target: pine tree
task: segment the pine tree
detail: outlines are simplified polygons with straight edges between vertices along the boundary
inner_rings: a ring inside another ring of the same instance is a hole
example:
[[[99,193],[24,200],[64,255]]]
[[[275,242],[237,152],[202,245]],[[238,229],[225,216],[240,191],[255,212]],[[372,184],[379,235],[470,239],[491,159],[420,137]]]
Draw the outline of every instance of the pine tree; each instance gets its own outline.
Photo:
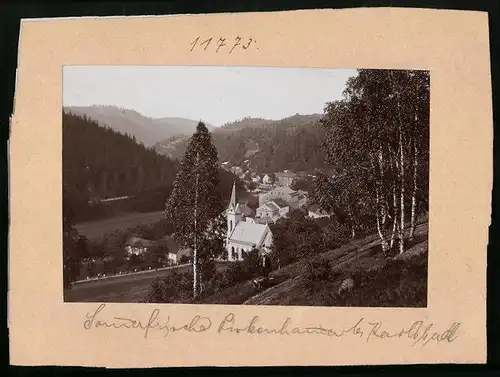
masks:
[[[203,275],[201,269],[208,265],[210,260],[222,253],[225,230],[224,212],[224,205],[219,190],[218,153],[212,141],[212,137],[205,125],[200,121],[196,131],[191,138],[183,158],[173,186],[172,192],[166,204],[166,217],[172,222],[174,229],[173,237],[180,245],[193,249],[193,295],[196,299],[201,291],[201,279]]]

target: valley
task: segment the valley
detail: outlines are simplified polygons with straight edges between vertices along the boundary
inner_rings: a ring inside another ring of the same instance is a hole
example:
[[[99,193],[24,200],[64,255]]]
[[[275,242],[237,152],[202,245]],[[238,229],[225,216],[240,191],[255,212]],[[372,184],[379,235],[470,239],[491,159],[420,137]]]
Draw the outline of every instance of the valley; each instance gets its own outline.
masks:
[[[149,225],[160,221],[163,217],[163,211],[154,211],[156,212],[140,213],[132,213],[124,214],[114,217],[87,222],[74,224],[77,231],[91,241],[100,241],[106,235],[122,229],[135,228],[142,225]]]

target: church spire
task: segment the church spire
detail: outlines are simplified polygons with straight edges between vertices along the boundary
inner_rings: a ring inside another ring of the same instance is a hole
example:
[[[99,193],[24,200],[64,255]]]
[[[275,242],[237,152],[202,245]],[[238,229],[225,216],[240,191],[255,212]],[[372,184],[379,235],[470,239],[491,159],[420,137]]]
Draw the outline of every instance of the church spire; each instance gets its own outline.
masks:
[[[235,208],[236,204],[236,193],[235,182],[233,182],[232,195],[231,194],[230,207],[231,207]]]

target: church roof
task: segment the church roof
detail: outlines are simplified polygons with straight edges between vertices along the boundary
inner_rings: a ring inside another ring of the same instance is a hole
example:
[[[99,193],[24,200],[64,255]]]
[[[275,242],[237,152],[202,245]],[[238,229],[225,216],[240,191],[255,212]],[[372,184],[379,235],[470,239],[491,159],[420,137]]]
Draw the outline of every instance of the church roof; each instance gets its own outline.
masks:
[[[251,245],[259,245],[263,240],[265,235],[268,228],[267,225],[253,222],[239,221],[228,239],[231,241]]]

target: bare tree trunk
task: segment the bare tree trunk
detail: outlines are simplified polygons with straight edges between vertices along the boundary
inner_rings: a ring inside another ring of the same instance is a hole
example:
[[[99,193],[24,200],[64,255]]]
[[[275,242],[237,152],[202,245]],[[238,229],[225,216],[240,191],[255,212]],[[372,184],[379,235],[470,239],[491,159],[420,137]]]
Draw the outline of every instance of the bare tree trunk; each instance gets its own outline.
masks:
[[[379,183],[375,166],[372,159],[371,161],[372,167],[374,172],[375,180],[376,207],[376,221],[377,229],[379,236],[381,240],[381,245],[383,252],[388,251],[389,247],[382,227],[381,216],[381,203],[379,189]]]
[[[395,240],[397,232],[398,216],[397,190],[396,172],[399,177],[399,168],[395,153],[393,149],[390,146],[389,149],[390,167],[392,174],[391,173],[392,196],[392,221],[393,221],[390,239],[390,243],[389,246],[391,250],[394,246]]]
[[[383,148],[380,144],[377,158],[378,162],[380,178],[379,189],[379,193],[382,197],[380,199],[381,221],[381,225],[385,230],[385,226],[387,218],[387,202],[384,195],[383,190],[385,186],[384,183],[384,173],[383,152]]]
[[[199,174],[197,171],[196,175],[195,190],[195,196],[194,219],[194,240],[193,263],[193,298],[197,299],[199,290],[198,288],[199,284],[198,277],[198,261],[197,238],[197,220],[198,192]],[[197,154],[197,160],[196,167],[200,166],[199,165],[199,151]]]
[[[398,216],[397,206],[397,202],[396,185],[394,181],[393,184],[392,192],[393,200],[393,223],[390,241],[390,248],[392,249],[394,245],[395,238],[397,227],[398,219],[397,214]]]
[[[381,211],[377,210],[376,223],[377,221],[377,229],[379,236],[381,240],[381,245],[383,252],[385,252],[389,250],[389,246],[388,244],[381,225],[380,216],[380,212]],[[376,189],[376,196],[377,206],[378,208],[379,198],[378,189]]]
[[[399,136],[400,160],[400,185],[401,183],[400,192],[400,221],[399,230],[400,236],[399,253],[404,253],[404,241],[405,219],[405,205],[404,201],[405,197],[405,193],[404,170],[404,155],[403,134],[402,125],[400,125]]]
[[[416,202],[417,184],[417,180],[418,158],[418,149],[415,136],[414,139],[414,148],[413,181],[412,203],[411,206],[411,223],[410,230],[409,239],[412,240],[414,235],[416,224],[415,220],[416,210]]]

